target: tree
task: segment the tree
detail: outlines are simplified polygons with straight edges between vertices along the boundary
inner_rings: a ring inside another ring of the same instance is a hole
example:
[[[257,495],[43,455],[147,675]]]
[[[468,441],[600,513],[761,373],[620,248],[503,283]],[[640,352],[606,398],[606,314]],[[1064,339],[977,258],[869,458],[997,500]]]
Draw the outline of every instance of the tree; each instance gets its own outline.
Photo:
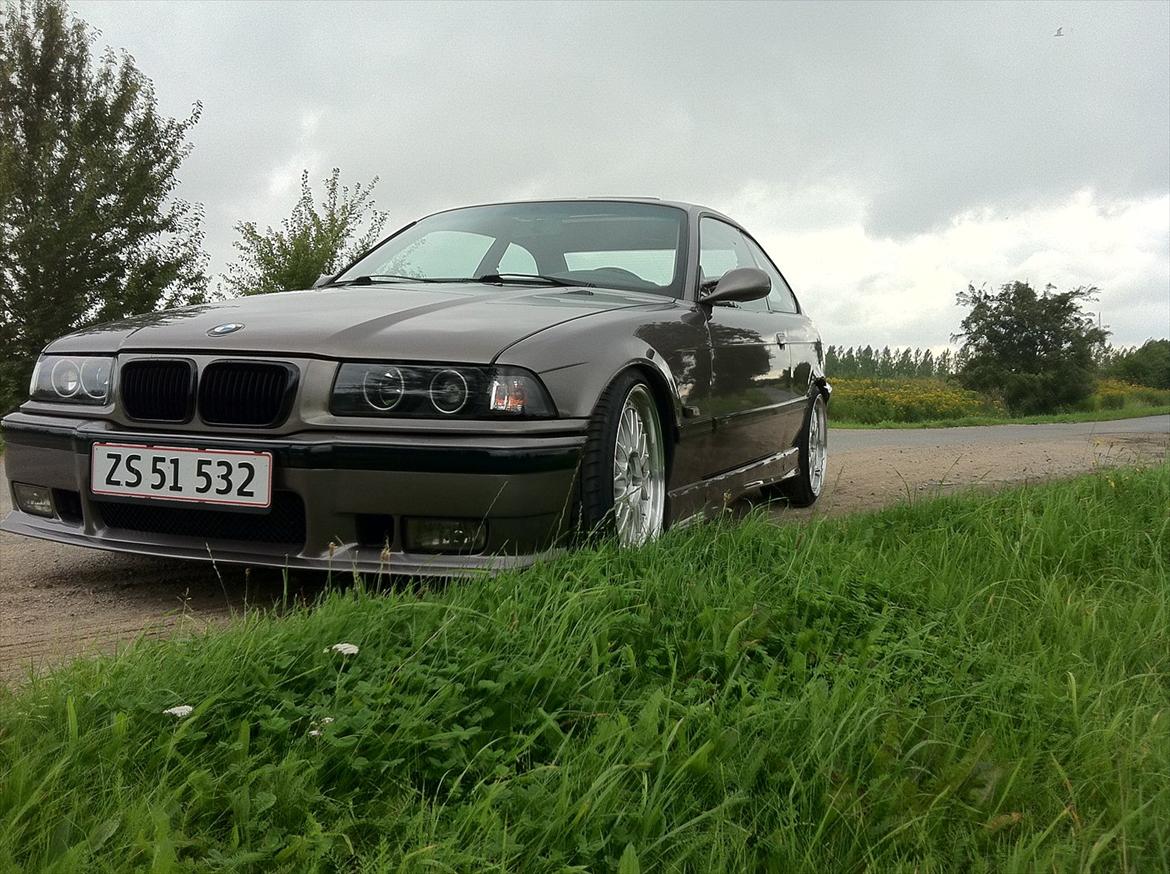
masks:
[[[1170,339],[1149,339],[1141,347],[1111,351],[1106,360],[1106,368],[1109,375],[1135,384],[1164,389],[1170,389]]]
[[[954,357],[950,348],[945,348],[938,357],[935,367],[936,373],[941,377],[948,378],[952,375],[954,367]]]
[[[50,339],[93,323],[204,299],[207,287],[201,208],[174,197],[178,169],[191,149],[186,137],[201,113],[197,103],[189,117],[177,120],[159,114],[152,84],[135,66],[131,56],[108,49],[96,58],[91,50],[96,34],[70,13],[63,0],[26,0],[0,8],[0,349],[0,412],[20,401],[37,354]]]
[[[915,351],[908,347],[904,347],[894,360],[893,366],[894,374],[900,377],[913,377],[916,373]]]
[[[920,377],[934,377],[936,373],[935,364],[935,360],[931,348],[926,348],[922,354],[917,366],[917,372]]]
[[[340,171],[335,167],[325,181],[325,196],[320,208],[316,205],[306,169],[301,176],[301,194],[289,217],[283,220],[280,229],[268,228],[260,233],[255,222],[241,222],[234,227],[242,238],[233,244],[240,253],[238,261],[229,267],[222,286],[229,292],[242,295],[308,288],[323,274],[332,274],[370,248],[378,239],[389,215],[375,209],[371,196],[379,178],[374,177],[368,185],[358,184],[351,190],[339,184]]]
[[[959,304],[970,308],[955,339],[964,341],[959,357],[958,380],[966,387],[1000,396],[1013,415],[1048,412],[1086,400],[1095,387],[1095,352],[1103,345],[1108,333],[1095,325],[1093,319],[1081,310],[1081,302],[1093,299],[1097,289],[1081,287],[1060,293],[1051,284],[1039,295],[1026,281],[1004,284],[997,292],[971,286],[956,296]]]

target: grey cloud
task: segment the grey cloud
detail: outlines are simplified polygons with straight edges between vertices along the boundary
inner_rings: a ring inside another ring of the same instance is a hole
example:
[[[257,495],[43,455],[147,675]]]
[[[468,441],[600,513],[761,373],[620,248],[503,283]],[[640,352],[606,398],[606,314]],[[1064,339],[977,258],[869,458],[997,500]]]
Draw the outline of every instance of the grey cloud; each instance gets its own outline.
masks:
[[[104,31],[103,41],[129,49],[152,78],[167,109],[178,114],[199,98],[205,109],[184,174],[183,195],[207,204],[208,244],[218,269],[230,258],[235,220],[278,221],[292,200],[268,193],[273,171],[311,155],[318,177],[336,164],[350,181],[381,175],[378,200],[400,222],[444,206],[519,196],[598,194],[653,194],[722,205],[753,181],[786,194],[787,228],[818,227],[841,214],[830,198],[817,203],[817,191],[836,186],[867,202],[866,229],[873,236],[899,238],[941,227],[958,214],[991,206],[1002,212],[1062,201],[1077,189],[1092,188],[1104,199],[1141,197],[1170,190],[1170,5],[1162,3],[915,4],[693,3],[173,3],[75,2],[76,11]],[[319,126],[307,134],[301,126],[305,114],[319,114]]]

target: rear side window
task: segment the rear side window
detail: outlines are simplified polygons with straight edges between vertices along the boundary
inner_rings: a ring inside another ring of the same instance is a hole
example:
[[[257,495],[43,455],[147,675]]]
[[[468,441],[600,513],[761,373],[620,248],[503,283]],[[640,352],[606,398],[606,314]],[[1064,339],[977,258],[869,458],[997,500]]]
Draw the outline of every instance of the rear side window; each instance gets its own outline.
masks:
[[[763,250],[754,240],[747,238],[747,242],[758,267],[771,277],[771,290],[767,298],[771,311],[787,313],[797,313],[799,309],[793,293],[787,283]]]
[[[736,228],[716,219],[705,217],[700,220],[699,230],[701,283],[717,280],[730,270],[742,267],[756,267],[756,261],[749,248],[750,240]],[[739,308],[754,311],[767,311],[768,307],[765,299],[737,304]]]

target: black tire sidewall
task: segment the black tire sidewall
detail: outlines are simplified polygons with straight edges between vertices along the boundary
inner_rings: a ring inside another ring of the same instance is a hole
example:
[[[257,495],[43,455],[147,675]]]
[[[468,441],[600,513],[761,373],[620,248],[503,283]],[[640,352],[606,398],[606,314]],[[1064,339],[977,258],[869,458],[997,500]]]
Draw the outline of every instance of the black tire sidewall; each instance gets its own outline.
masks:
[[[781,483],[782,492],[793,505],[803,507],[811,506],[820,495],[812,487],[810,442],[812,417],[815,413],[818,400],[824,402],[819,392],[810,399],[806,409],[803,426],[798,441],[798,476]]]
[[[602,394],[589,424],[586,442],[582,457],[579,508],[579,521],[582,532],[585,536],[613,534],[614,529],[613,462],[620,414],[630,393],[638,386],[643,386],[652,398],[656,397],[652,386],[638,372],[626,371],[615,378]],[[660,411],[656,408],[660,438],[665,453],[664,431]],[[667,525],[669,514],[669,500],[664,505],[663,529]]]

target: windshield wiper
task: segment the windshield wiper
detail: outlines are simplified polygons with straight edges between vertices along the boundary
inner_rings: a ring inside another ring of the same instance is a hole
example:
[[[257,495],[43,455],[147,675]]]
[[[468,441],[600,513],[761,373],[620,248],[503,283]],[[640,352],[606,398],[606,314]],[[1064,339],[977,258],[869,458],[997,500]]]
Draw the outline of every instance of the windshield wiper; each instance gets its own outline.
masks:
[[[487,274],[477,277],[474,281],[490,283],[542,283],[559,287],[596,287],[595,284],[587,282],[549,275],[505,272],[501,273]]]
[[[393,274],[373,274],[369,275],[362,275],[350,280],[328,283],[331,286],[364,285],[369,285],[387,282],[403,281],[420,282],[431,282],[442,281],[427,278]]]

